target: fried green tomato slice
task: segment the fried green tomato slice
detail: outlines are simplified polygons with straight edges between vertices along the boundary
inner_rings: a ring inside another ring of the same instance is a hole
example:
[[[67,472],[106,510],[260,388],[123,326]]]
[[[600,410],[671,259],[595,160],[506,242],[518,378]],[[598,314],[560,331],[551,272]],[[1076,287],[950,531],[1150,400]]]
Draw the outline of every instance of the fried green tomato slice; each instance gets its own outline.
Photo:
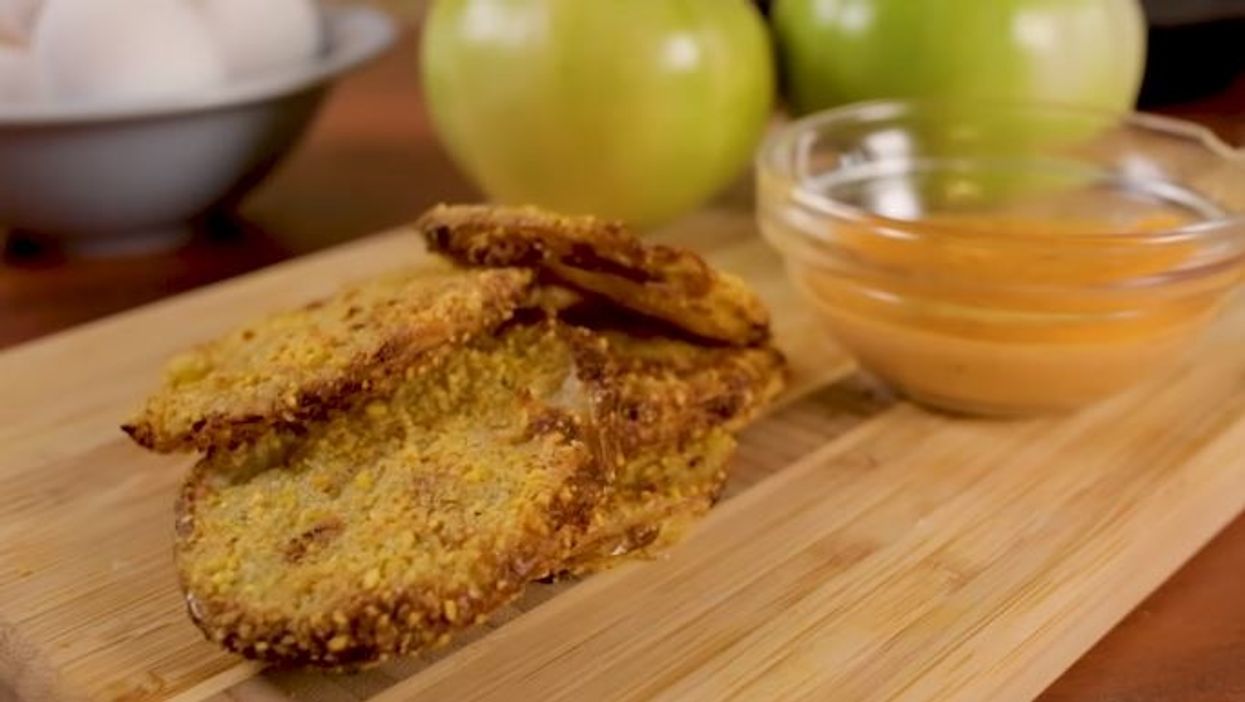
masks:
[[[562,567],[563,574],[581,575],[611,568],[627,560],[652,556],[678,542],[690,527],[712,508],[728,478],[728,464],[737,443],[729,431],[714,429],[678,449],[667,447],[643,452],[628,461],[618,472],[601,503],[593,513],[593,520]]]
[[[774,348],[712,348],[660,336],[643,337],[613,330],[595,332],[607,340],[612,373],[608,383],[612,442],[618,462],[590,524],[564,566],[564,573],[581,574],[610,567],[628,557],[648,556],[676,542],[693,522],[711,509],[728,477],[728,464],[736,443],[732,434],[751,422],[772,402],[785,385],[786,366],[783,358]]]
[[[489,332],[508,319],[529,296],[533,274],[521,269],[467,270],[405,270],[345,288],[330,297],[298,309],[262,319],[172,359],[166,367],[162,384],[123,429],[140,445],[160,452],[237,447],[275,430],[292,428],[324,416],[331,410],[384,395],[404,378],[417,373],[441,352]]]
[[[769,314],[757,295],[739,278],[714,269],[689,249],[642,243],[620,223],[584,216],[563,216],[531,207],[517,208],[474,205],[439,206],[427,212],[415,224],[431,248],[469,266],[529,266],[571,287],[608,298],[617,305],[665,321],[701,338],[744,347],[769,337]]]
[[[585,349],[595,345],[556,324],[516,325],[500,335],[458,349],[441,363],[397,387],[395,394],[312,425],[299,434],[271,436],[241,450],[216,452],[199,463],[185,482],[177,511],[176,560],[190,615],[210,640],[245,656],[270,662],[334,669],[358,668],[445,642],[456,631],[476,623],[519,594],[528,582],[560,570],[599,497],[602,477],[590,437],[594,407],[592,363],[580,364]]]

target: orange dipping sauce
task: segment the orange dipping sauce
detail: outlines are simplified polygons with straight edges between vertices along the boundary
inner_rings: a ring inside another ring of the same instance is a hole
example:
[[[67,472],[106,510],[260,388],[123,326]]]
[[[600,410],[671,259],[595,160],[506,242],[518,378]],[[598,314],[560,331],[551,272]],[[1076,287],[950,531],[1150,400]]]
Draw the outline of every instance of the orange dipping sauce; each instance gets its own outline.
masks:
[[[1052,220],[1015,215],[938,216],[918,222],[835,223],[824,248],[830,253],[815,264],[794,258],[787,260],[797,283],[805,289],[835,338],[867,369],[916,401],[959,412],[994,415],[1019,415],[1069,410],[1119,392],[1178,358],[1217,310],[1224,291],[1240,277],[1236,269],[1181,274],[1197,267],[1201,250],[1195,241],[1153,236],[1191,222],[1176,212],[1159,212],[1126,222]]]
[[[763,235],[781,253],[794,281],[815,305],[833,336],[867,369],[919,402],[971,414],[1020,415],[1073,409],[1126,389],[1180,357],[1239,283],[1245,253],[1245,158],[1198,126],[1151,115],[1129,115],[1070,107],[921,99],[856,103],[801,117],[770,134],[757,158],[757,218]]]

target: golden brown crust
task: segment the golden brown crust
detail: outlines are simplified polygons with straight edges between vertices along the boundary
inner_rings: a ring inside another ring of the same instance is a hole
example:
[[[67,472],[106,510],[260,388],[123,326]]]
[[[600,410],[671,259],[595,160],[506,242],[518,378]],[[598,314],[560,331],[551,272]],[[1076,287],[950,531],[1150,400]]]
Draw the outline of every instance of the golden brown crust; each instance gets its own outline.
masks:
[[[439,366],[399,387],[391,400],[374,402],[308,428],[305,436],[270,435],[258,444],[234,452],[218,451],[201,462],[186,481],[178,506],[177,561],[191,616],[210,639],[245,656],[273,662],[339,669],[359,667],[444,642],[452,632],[477,622],[519,593],[527,582],[558,569],[599,498],[601,475],[584,429],[595,411],[594,382],[583,382],[579,358],[597,367],[593,342],[555,325],[515,326],[496,340],[482,341],[454,353]]]
[[[518,268],[481,271],[405,271],[348,287],[329,298],[252,324],[173,359],[166,368],[163,385],[123,429],[139,444],[159,452],[237,447],[274,430],[289,429],[322,418],[331,410],[382,396],[420,365],[434,362],[438,353],[487,332],[504,322],[530,294],[532,273]]]
[[[640,338],[617,332],[603,331],[599,334],[607,340],[620,375],[612,394],[618,411],[625,420],[618,440],[621,453],[629,459],[643,451],[657,447],[679,447],[715,428],[737,431],[753,420],[786,386],[786,366],[784,358],[776,349],[766,346],[740,349],[704,347],[665,337]]]
[[[624,465],[593,513],[593,521],[576,543],[575,549],[563,565],[565,574],[580,575],[610,568],[628,559],[651,556],[678,541],[692,524],[714,505],[728,477],[727,465],[736,444],[730,432],[719,428],[710,431],[677,450],[666,447],[642,452]]]
[[[564,566],[565,573],[580,574],[610,567],[626,556],[649,555],[675,542],[692,522],[711,508],[727,478],[726,466],[735,444],[732,434],[754,419],[784,387],[786,368],[782,357],[774,348],[709,348],[661,336],[639,337],[627,332],[604,329],[596,333],[608,342],[610,370],[606,378],[617,467],[585,533],[577,539],[575,549]]]
[[[668,338],[634,338],[616,331],[589,331],[554,322],[516,322],[497,335],[456,349],[396,388],[395,394],[286,434],[270,432],[256,444],[232,451],[217,450],[199,463],[185,483],[177,509],[177,561],[191,616],[211,640],[246,656],[267,661],[335,669],[357,668],[444,642],[453,632],[477,622],[520,593],[526,582],[556,572],[584,573],[611,566],[623,555],[649,553],[670,543],[711,506],[726,476],[725,463],[735,445],[729,432],[753,416],[782,385],[782,358],[767,349],[707,348]]]
[[[703,338],[735,345],[750,345],[767,339],[769,332],[768,312],[753,292],[738,278],[712,269],[699,256],[686,249],[641,243],[619,223],[588,217],[561,216],[534,208],[511,208],[488,206],[439,206],[424,214],[416,224],[430,248],[471,266],[522,266],[540,270],[569,285],[605,297],[622,306],[668,322]]]
[[[642,245],[616,225],[525,210],[442,208],[426,215],[420,225],[434,247],[483,270],[401,274],[357,286],[309,308],[277,316],[196,350],[172,365],[165,386],[126,429],[142,444],[158,449],[200,448],[209,451],[185,481],[177,506],[176,560],[191,616],[210,639],[251,659],[349,670],[442,643],[519,594],[527,581],[560,572],[586,573],[668,545],[712,505],[726,478],[734,431],[753,419],[784,385],[782,355],[762,343],[769,325],[758,300],[741,282],[715,272],[689,251]],[[603,299],[615,303],[581,318],[573,313]],[[619,306],[648,316],[619,325]]]

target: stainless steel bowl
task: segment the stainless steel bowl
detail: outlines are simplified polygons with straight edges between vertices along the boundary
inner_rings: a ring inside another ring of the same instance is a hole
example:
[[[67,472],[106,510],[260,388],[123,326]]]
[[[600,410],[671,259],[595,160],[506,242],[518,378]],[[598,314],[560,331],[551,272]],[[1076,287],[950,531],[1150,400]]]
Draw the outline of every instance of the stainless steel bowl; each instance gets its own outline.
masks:
[[[382,53],[394,43],[397,23],[380,11],[361,6],[335,6],[325,8],[327,49],[320,59],[298,70],[235,84],[209,95],[155,104],[91,106],[15,105],[0,107],[0,226],[55,238],[71,248],[95,254],[167,244],[185,229],[185,222],[214,208],[235,204],[271,171],[305,131],[335,79]]]

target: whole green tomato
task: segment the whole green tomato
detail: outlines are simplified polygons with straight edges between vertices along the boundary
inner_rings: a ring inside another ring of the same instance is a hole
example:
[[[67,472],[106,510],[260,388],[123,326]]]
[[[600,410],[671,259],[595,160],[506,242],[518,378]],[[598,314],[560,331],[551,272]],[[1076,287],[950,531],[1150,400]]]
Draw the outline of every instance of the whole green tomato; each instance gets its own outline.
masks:
[[[656,223],[693,208],[730,182],[748,162],[767,122],[776,89],[772,53],[765,23],[749,0],[437,0],[432,6],[423,33],[422,60],[424,88],[434,125],[454,159],[493,199],[505,203],[529,203],[573,213],[591,213],[644,225]]]
[[[795,112],[804,113],[859,100],[893,97],[1059,103],[1118,110],[1132,109],[1139,89],[1145,59],[1145,22],[1137,0],[775,0],[772,10],[788,100]]]

